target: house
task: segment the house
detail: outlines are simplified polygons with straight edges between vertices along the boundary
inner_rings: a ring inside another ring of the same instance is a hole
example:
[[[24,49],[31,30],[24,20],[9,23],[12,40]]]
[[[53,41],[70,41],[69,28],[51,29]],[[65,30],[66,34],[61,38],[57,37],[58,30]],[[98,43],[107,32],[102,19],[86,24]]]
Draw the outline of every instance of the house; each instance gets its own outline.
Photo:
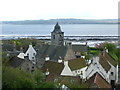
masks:
[[[74,85],[72,84],[79,85],[80,85],[80,77],[78,76],[62,76],[61,73],[62,72],[64,68],[64,64],[62,63],[60,63],[48,60],[49,61],[45,61],[45,62],[42,68],[41,67],[42,72],[46,75],[46,79],[44,79],[48,82],[52,82],[51,81],[55,83],[59,83],[60,84],[56,87],[61,87],[62,88],[65,84],[65,87],[69,87],[68,88],[72,86]]]
[[[84,79],[85,77],[85,71],[87,67],[86,63],[84,58],[76,58],[78,59],[65,60],[62,62],[57,61],[59,62],[57,62],[49,60],[45,61],[44,66],[43,64],[42,70],[44,73],[49,71],[49,77],[51,74],[55,76],[55,75],[59,76],[57,75],[62,76],[82,76],[80,77]]]
[[[64,68],[61,74],[61,75],[66,76],[82,76],[80,77],[84,79],[85,77],[85,71],[87,67],[86,63],[84,58],[79,58],[75,59],[69,60],[64,60]]]
[[[36,60],[35,62],[36,58],[37,57],[35,57],[37,53],[35,50],[32,46],[33,45],[29,45],[29,47],[25,54],[25,56],[28,56],[29,60],[30,60],[34,63],[36,63]]]
[[[110,84],[98,73],[96,73],[85,82],[88,83],[90,89],[91,88],[99,88],[104,89],[111,88]]]
[[[98,58],[98,56],[94,57],[93,58],[91,63],[87,68],[85,72],[86,74],[86,80],[87,80],[95,74],[96,72],[100,74],[107,82],[113,86],[115,86],[118,81],[118,66],[117,62],[113,59],[107,51],[103,51],[99,56]]]
[[[32,73],[36,68],[36,66],[29,60],[25,58],[26,59],[23,59],[15,56],[13,57],[9,60],[9,62],[10,66],[14,68],[19,68],[21,70],[28,71],[26,72]]]

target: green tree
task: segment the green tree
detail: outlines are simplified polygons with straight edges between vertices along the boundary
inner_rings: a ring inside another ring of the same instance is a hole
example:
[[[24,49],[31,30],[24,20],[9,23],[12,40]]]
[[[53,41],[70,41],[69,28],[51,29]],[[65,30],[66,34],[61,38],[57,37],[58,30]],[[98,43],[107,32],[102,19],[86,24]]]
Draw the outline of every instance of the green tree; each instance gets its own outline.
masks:
[[[4,68],[4,65],[3,67],[4,71],[2,73],[3,78],[2,79],[2,87],[5,88],[34,88],[35,86],[35,81],[32,75],[24,71],[20,70],[17,68],[16,69],[9,67]]]
[[[39,70],[38,69],[33,72],[34,79],[35,77],[36,87],[39,87],[44,81],[45,77],[43,73]]]

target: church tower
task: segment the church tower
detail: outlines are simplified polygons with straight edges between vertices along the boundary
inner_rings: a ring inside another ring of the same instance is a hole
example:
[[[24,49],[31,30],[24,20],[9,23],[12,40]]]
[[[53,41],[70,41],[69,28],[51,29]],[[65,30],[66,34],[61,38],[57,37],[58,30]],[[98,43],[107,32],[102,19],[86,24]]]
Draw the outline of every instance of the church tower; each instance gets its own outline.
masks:
[[[64,32],[61,31],[61,27],[59,26],[58,22],[57,22],[54,28],[53,32],[51,32],[51,41],[53,45],[56,45],[59,46],[57,45],[62,46],[64,45]]]

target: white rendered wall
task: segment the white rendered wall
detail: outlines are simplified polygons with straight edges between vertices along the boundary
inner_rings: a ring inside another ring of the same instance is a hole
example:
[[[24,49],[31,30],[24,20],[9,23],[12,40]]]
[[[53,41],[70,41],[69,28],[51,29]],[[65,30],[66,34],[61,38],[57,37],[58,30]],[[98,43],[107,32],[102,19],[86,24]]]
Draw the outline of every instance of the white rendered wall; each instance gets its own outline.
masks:
[[[68,61],[64,61],[64,68],[61,73],[61,75],[66,76],[73,76],[73,74],[69,66],[68,65]]]
[[[87,67],[88,66],[84,67],[80,69],[72,71],[72,72],[74,76],[78,76],[79,75],[80,76],[82,70],[83,73],[82,78],[85,79],[86,78],[86,74],[85,71]]]
[[[35,60],[36,51],[35,50],[32,46],[33,45],[29,45],[29,47],[25,54],[25,55],[29,57],[29,60]]]
[[[93,61],[88,68],[87,67],[85,74],[86,72],[86,78],[89,79],[91,77],[97,72],[105,79],[106,79],[106,76],[107,74],[103,67],[101,66],[99,62],[99,58],[97,57],[98,58],[93,58]],[[96,64],[95,65],[95,63],[96,63]]]

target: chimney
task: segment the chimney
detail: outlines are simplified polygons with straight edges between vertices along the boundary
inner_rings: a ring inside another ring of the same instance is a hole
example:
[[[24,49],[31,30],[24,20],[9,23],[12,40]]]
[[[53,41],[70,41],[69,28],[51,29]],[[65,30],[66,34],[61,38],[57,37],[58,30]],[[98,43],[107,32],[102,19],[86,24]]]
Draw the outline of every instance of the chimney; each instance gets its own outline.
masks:
[[[20,51],[23,52],[23,47],[20,47]]]
[[[46,54],[45,61],[51,60],[49,59],[51,58],[47,55]]]
[[[64,66],[68,66],[68,60],[64,60]]]
[[[61,57],[62,56],[59,56],[58,63],[62,63],[63,61]]]
[[[81,58],[85,59],[85,56],[81,56]]]
[[[29,45],[29,48],[33,46],[31,45]]]
[[[108,52],[108,50],[105,46],[105,52],[109,53]]]
[[[45,73],[45,74],[47,77],[50,73],[48,67]]]

